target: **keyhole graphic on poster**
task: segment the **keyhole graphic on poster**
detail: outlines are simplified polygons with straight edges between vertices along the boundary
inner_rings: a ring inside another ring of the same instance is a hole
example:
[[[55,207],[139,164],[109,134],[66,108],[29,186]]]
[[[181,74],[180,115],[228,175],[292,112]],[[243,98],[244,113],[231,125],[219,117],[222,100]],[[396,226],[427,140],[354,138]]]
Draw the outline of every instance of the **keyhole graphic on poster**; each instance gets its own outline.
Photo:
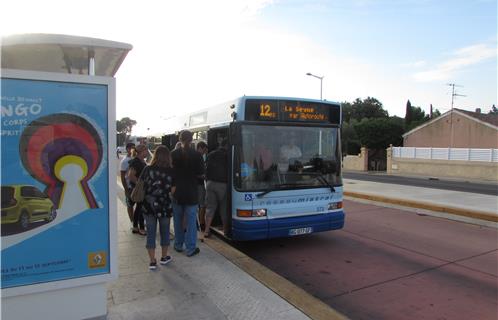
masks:
[[[22,133],[19,149],[22,163],[31,176],[45,185],[45,193],[49,196],[56,207],[63,213],[74,213],[89,209],[99,208],[88,182],[95,174],[102,160],[103,149],[101,139],[95,128],[85,119],[79,116],[71,114],[54,114],[33,120]]]
[[[84,196],[83,188],[81,188],[81,182],[88,172],[88,168],[85,161],[81,157],[71,156],[64,156],[57,161],[55,165],[55,175],[63,184],[63,188],[61,193],[60,208],[63,212],[67,212],[70,209],[79,212],[89,208],[89,205]]]

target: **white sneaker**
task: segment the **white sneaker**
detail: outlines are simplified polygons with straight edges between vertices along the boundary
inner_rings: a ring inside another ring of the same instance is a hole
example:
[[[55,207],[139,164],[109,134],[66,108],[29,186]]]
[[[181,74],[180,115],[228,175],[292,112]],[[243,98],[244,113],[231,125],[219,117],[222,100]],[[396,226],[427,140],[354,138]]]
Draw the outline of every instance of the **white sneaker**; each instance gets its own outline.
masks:
[[[169,263],[170,261],[171,263],[172,257],[168,255],[169,256],[163,257],[160,259],[160,263],[161,265],[165,265]]]
[[[150,262],[149,266],[149,270],[156,270],[157,268],[157,262]]]

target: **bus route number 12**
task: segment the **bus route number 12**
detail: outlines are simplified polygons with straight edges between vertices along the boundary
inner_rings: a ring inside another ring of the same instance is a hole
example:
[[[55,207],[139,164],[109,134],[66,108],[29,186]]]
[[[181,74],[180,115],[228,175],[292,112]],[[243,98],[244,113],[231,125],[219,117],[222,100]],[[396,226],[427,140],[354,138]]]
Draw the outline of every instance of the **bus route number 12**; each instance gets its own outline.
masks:
[[[272,112],[271,106],[268,104],[261,104],[260,107],[260,117],[269,118],[276,118],[276,113],[274,112]]]

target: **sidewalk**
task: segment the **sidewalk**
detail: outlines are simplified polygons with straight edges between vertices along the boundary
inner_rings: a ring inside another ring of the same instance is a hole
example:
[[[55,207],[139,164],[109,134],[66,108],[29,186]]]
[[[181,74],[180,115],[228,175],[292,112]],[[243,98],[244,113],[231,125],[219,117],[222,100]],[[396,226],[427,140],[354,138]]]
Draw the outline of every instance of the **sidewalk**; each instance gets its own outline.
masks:
[[[212,319],[278,319],[287,320],[310,319],[306,315],[235,265],[204,243],[199,242],[200,254],[190,258],[171,249],[172,262],[165,266],[159,265],[156,271],[148,271],[148,257],[145,247],[145,237],[131,233],[125,206],[118,198],[118,226],[119,278],[108,285],[108,319],[173,319],[177,320]]]
[[[498,220],[498,199],[496,196],[429,188],[375,182],[349,179],[343,179],[344,187],[344,196],[352,198],[368,200],[424,210],[424,213],[450,219],[474,223],[496,227]]]

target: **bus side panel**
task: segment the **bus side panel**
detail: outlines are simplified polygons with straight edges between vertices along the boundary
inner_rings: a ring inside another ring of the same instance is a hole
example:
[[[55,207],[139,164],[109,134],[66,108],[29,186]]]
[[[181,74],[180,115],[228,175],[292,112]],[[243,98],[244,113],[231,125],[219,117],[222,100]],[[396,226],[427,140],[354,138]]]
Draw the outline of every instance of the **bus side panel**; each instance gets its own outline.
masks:
[[[344,228],[344,211],[337,211],[324,214],[308,216],[304,216],[288,218],[274,219],[269,220],[269,231],[268,238],[289,237],[291,228],[292,229],[312,227],[313,233],[338,229]]]
[[[243,241],[263,239],[268,239],[268,219],[249,221],[245,220],[233,219],[232,222],[232,240]]]

